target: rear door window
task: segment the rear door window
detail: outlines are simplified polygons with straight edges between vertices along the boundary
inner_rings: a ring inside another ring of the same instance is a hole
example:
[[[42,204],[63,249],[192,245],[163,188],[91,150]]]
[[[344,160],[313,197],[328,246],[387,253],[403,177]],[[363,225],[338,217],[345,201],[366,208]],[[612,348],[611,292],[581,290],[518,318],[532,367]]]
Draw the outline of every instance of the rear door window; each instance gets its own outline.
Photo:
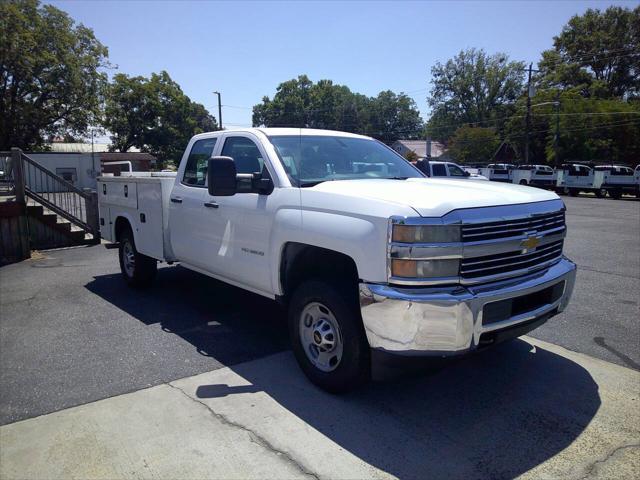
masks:
[[[189,154],[183,177],[182,183],[188,186],[195,187],[205,187],[205,181],[208,162],[213,152],[217,138],[209,138],[196,141],[193,145]]]
[[[445,165],[441,164],[433,164],[431,165],[432,169],[432,174],[434,177],[441,176],[447,176]]]

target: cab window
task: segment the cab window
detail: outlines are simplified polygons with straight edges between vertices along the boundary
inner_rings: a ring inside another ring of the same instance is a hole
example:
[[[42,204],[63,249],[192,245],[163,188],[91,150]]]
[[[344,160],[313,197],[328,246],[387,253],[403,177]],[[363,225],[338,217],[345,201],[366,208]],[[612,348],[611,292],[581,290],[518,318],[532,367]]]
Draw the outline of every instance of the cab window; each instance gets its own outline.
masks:
[[[237,136],[233,136],[226,139],[224,145],[221,155],[233,158],[236,166],[237,173],[241,174],[258,173],[263,172],[264,160],[256,144],[249,138]]]
[[[217,138],[210,138],[196,141],[191,148],[185,169],[182,183],[188,186],[197,187],[205,187],[205,181],[208,161],[211,157],[216,143]]]
[[[456,165],[452,164],[447,164],[448,171],[450,176],[462,177],[466,176],[464,172],[461,168]]]

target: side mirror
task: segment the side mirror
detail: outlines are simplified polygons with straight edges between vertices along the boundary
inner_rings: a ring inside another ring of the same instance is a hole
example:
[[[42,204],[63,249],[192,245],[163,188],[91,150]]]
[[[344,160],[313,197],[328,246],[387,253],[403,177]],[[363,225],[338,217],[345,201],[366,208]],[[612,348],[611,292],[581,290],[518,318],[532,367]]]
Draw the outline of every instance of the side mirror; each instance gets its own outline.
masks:
[[[237,190],[237,176],[235,163],[233,158],[224,156],[215,156],[208,160],[207,180],[208,192],[211,196],[232,196],[236,194]]]

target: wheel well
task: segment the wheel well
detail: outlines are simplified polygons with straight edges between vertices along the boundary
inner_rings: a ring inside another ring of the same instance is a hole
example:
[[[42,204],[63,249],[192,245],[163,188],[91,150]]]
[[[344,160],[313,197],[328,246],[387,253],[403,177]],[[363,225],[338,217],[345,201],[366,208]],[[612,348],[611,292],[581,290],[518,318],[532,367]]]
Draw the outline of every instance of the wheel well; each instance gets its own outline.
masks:
[[[125,229],[131,229],[131,226],[128,220],[124,217],[121,216],[116,219],[114,232],[116,241],[119,241],[122,234]]]
[[[289,298],[298,285],[310,278],[322,279],[333,282],[339,282],[348,288],[353,286],[353,291],[357,293],[358,278],[357,268],[353,259],[345,254],[331,250],[299,243],[289,242],[284,248],[280,264],[280,280],[284,294],[284,300]]]

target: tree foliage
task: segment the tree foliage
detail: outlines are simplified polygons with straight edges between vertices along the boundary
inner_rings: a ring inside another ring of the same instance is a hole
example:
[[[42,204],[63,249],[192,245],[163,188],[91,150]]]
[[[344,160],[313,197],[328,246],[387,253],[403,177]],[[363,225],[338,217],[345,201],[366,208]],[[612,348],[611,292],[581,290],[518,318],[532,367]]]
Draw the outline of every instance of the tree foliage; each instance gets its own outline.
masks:
[[[492,126],[500,131],[503,123],[502,118],[514,112],[513,105],[523,91],[524,73],[524,62],[509,61],[508,55],[500,53],[489,56],[485,51],[471,48],[463,51],[443,64],[439,62],[432,68],[432,86],[428,102],[433,112],[427,126],[427,132],[432,137],[445,142],[450,138],[459,126],[465,123],[482,126]]]
[[[449,154],[453,160],[460,163],[479,162],[489,161],[500,144],[500,139],[496,132],[493,128],[462,126],[457,129],[451,138],[449,145]]]
[[[17,146],[25,149],[40,148],[48,138],[57,135],[77,136],[85,134],[89,126],[96,121],[100,111],[100,93],[107,80],[101,69],[106,65],[108,50],[95,37],[92,30],[74,22],[66,13],[50,5],[40,6],[39,0],[19,0],[15,1],[0,1],[0,150]]]
[[[554,48],[543,52],[539,66],[542,71],[540,82],[543,87],[550,88],[572,89],[584,96],[626,98],[640,95],[640,6],[633,10],[617,6],[612,6],[603,11],[596,9],[589,9],[584,14],[572,17],[558,36],[554,37]]]
[[[352,92],[347,86],[334,84],[331,80],[321,80],[316,83],[312,82],[306,75],[301,75],[296,79],[285,81],[278,86],[273,99],[265,96],[260,104],[253,106],[253,126],[315,128],[347,131],[370,135],[385,142],[390,143],[399,138],[420,138],[423,126],[422,121],[414,101],[408,96],[387,91],[380,92],[375,98]]]
[[[192,101],[183,92],[177,83],[172,80],[167,72],[163,71],[157,74],[153,73],[149,79],[141,76],[131,77],[124,74],[116,74],[107,91],[105,105],[105,119],[104,126],[111,132],[112,150],[126,151],[133,146],[154,154],[162,161],[172,160],[178,161],[189,139],[195,134],[217,129],[217,122],[202,105]]]
[[[627,102],[614,98],[609,99],[585,98],[575,91],[571,90],[559,93],[560,108],[558,113],[553,103],[557,99],[558,90],[540,90],[532,99],[533,105],[544,104],[532,109],[530,136],[530,162],[535,163],[593,162],[637,164],[640,157],[640,102],[636,101]],[[525,126],[525,118],[521,115],[510,119],[505,128],[506,138],[516,150],[520,158],[524,158]],[[522,110],[526,107],[526,99],[522,98],[518,103]],[[556,127],[559,131],[556,156]]]

